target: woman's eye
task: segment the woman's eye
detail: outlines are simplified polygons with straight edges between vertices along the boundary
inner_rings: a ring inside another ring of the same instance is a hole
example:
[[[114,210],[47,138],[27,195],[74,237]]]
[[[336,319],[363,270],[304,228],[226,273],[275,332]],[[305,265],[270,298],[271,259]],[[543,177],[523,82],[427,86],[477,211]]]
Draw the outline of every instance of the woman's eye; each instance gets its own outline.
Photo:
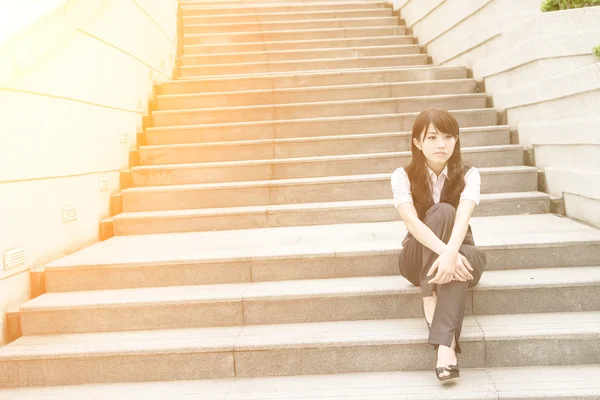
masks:
[[[453,138],[453,136],[451,135],[446,135],[445,138],[447,140],[449,140]]]
[[[430,140],[435,140],[435,136],[428,136],[427,139]]]

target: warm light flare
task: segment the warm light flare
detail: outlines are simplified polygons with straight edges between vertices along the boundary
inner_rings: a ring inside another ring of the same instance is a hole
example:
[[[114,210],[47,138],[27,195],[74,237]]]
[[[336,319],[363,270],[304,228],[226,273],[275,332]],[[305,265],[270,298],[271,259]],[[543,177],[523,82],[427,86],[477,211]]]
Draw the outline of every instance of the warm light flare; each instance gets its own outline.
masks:
[[[67,0],[0,0],[0,43],[4,41],[14,34],[24,29],[31,24],[34,23],[54,8]]]

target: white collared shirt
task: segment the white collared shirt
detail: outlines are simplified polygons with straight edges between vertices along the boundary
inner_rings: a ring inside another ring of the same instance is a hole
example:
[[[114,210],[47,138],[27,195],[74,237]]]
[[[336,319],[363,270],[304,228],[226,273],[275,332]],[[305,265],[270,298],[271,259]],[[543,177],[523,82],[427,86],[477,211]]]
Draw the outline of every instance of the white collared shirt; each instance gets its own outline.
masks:
[[[394,170],[391,179],[391,183],[395,208],[405,203],[413,203],[412,194],[410,187],[410,181],[403,167]],[[465,187],[460,197],[460,200],[467,199],[474,201],[476,205],[479,205],[480,199],[481,178],[479,172],[475,167],[471,167],[464,177],[465,183]],[[448,177],[447,165],[438,177],[428,166],[429,180],[433,200],[435,204],[439,203],[443,187],[445,182]]]

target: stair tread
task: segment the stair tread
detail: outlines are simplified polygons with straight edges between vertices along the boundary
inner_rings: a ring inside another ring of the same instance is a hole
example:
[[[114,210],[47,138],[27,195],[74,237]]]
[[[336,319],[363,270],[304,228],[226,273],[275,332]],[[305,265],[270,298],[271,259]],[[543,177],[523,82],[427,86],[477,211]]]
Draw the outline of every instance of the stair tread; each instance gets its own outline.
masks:
[[[389,2],[374,0],[376,1],[319,1],[309,2],[309,3],[300,1],[280,2],[255,2],[225,1],[221,1],[218,6],[212,5],[201,5],[205,2],[182,2],[181,7],[183,11],[192,10],[226,9],[237,8],[241,5],[245,7],[271,9],[278,6],[289,7],[323,6],[328,5],[374,5],[372,4],[387,5]]]
[[[200,166],[207,167],[239,166],[246,165],[256,165],[286,163],[299,163],[318,162],[338,160],[348,160],[371,159],[383,158],[410,154],[410,151],[400,151],[398,152],[372,153],[341,155],[315,156],[309,157],[277,158],[258,160],[224,161],[208,162],[189,164],[169,164],[183,168],[195,168]],[[465,147],[460,150],[464,154],[482,152],[490,152],[512,150],[524,148],[520,144],[511,145],[498,145]],[[134,167],[137,168],[147,168],[148,166]],[[168,165],[162,164],[163,168]]]
[[[141,150],[159,149],[201,147],[226,146],[235,146],[242,145],[291,143],[300,143],[339,140],[352,139],[350,140],[359,139],[379,138],[392,137],[409,137],[413,134],[409,132],[391,132],[387,133],[377,133],[355,134],[327,136],[311,136],[287,138],[270,139],[215,142],[183,143],[154,145],[139,146]],[[477,127],[461,128],[461,133],[502,131],[506,131],[510,128],[505,125],[496,125],[498,126]],[[137,166],[131,168],[138,168],[151,167],[153,166]]]
[[[381,103],[393,101],[423,100],[448,99],[487,98],[486,93],[466,93],[464,94],[449,94],[429,95],[413,96],[363,99],[342,100],[319,102],[291,103],[279,104],[254,105],[248,106],[225,106],[213,108],[203,108],[189,109],[189,108],[174,110],[160,110],[151,112],[154,115],[159,115],[180,114],[202,112],[258,110],[265,109],[275,109],[292,108],[311,107],[332,105],[336,105],[374,103]]]
[[[26,312],[105,307],[139,307],[160,304],[211,303],[259,301],[285,301],[315,298],[356,297],[371,296],[397,295],[405,293],[419,293],[419,289],[413,286],[401,276],[373,276],[362,277],[319,279],[315,280],[255,282],[227,284],[120,289],[71,292],[48,292],[21,305],[21,312]],[[576,287],[581,286],[598,286],[600,282],[600,266],[487,271],[477,286],[471,289],[475,292],[505,289],[509,290]]]
[[[415,44],[401,44],[397,45],[388,45],[366,46],[362,46],[358,47],[354,46],[342,47],[326,48],[304,49],[269,50],[262,51],[242,52],[213,53],[199,54],[185,54],[179,58],[183,60],[186,59],[222,56],[232,56],[255,55],[282,54],[289,54],[311,52],[324,52],[348,50],[384,49],[405,48],[415,48],[419,49],[421,45]]]
[[[273,45],[275,44],[280,45],[288,43],[293,44],[313,42],[317,43],[324,42],[354,41],[360,41],[373,40],[373,37],[358,37],[354,38],[342,38],[320,39],[293,40],[281,41],[271,41],[249,42],[242,43],[244,46],[259,45]],[[191,44],[183,45],[184,53],[186,49],[212,47],[226,47],[239,45],[235,43],[208,43],[206,44]],[[399,39],[414,38],[410,35],[395,35],[391,36],[378,36],[377,39],[388,39],[392,38],[396,39],[401,38]]]
[[[363,72],[380,72],[395,71],[405,69],[430,68],[431,64],[423,64],[421,65],[392,66],[376,67],[364,67],[329,69],[303,70],[299,71],[291,70],[287,71],[267,72],[240,73],[213,75],[204,76],[207,79],[233,79],[240,78],[245,79],[254,77],[258,78],[273,77],[279,77],[302,76],[303,72],[305,75],[316,75],[334,73],[341,73],[346,72],[350,73]],[[185,82],[192,80],[202,80],[200,76],[187,76],[183,77],[179,77],[176,81]]]
[[[134,267],[139,265],[184,264],[284,259],[303,257],[331,257],[367,254],[397,254],[401,248],[401,242],[406,233],[406,228],[401,221],[265,228],[123,236],[117,236],[91,246],[48,264],[45,269],[66,270],[77,268],[111,268]],[[479,247],[483,249],[498,249],[544,247],[565,247],[580,244],[600,244],[600,231],[579,222],[551,214],[472,217],[471,224]]]
[[[71,398],[82,400],[113,400],[125,395],[129,400],[164,400],[177,398],[215,400],[263,400],[267,399],[292,400],[300,399],[327,400],[338,399],[355,400],[493,400],[509,398],[518,399],[532,398],[558,400],[567,397],[590,396],[600,392],[600,365],[558,366],[472,369],[461,368],[462,382],[450,390],[439,384],[432,371],[383,372],[255,378],[217,379],[178,381],[130,383],[94,384],[37,388],[0,389],[0,397],[6,400],[51,400]]]
[[[170,148],[177,149],[181,148],[208,147],[221,146],[225,147],[230,146],[268,144],[281,144],[285,143],[289,144],[313,142],[362,139],[385,138],[404,137],[408,138],[413,134],[410,132],[385,132],[381,133],[343,134],[328,136],[306,136],[286,138],[246,140],[233,140],[217,142],[201,142],[179,143],[172,143],[153,145],[143,145],[138,147],[142,150],[166,149]],[[495,126],[469,127],[460,129],[462,134],[475,132],[479,133],[484,132],[505,132],[509,130],[509,127],[505,125],[497,125]],[[132,169],[141,168],[160,167],[158,166],[133,166]]]
[[[316,13],[323,14],[329,13],[332,14],[337,13],[360,12],[364,12],[381,11],[383,8],[369,8],[371,9],[347,10],[337,10],[309,11],[287,12],[256,13],[238,14],[211,14],[209,18],[215,18],[222,17],[222,18],[235,16],[234,17],[261,16],[265,15],[268,16],[275,16],[280,15],[284,16],[293,15],[291,16],[300,15],[311,15]],[[195,18],[208,18],[205,16],[189,16],[184,15],[183,20]],[[181,8],[186,9],[186,6]]]
[[[337,210],[341,209],[393,207],[393,199],[389,199],[344,201],[292,204],[281,204],[258,206],[226,207],[218,208],[207,208],[176,210],[144,211],[136,212],[124,212],[113,217],[115,221],[121,220],[142,219],[155,217],[166,218],[175,218],[209,216],[216,216],[259,213],[278,213],[295,212],[307,210]],[[549,194],[541,192],[529,191],[525,192],[497,193],[481,194],[481,202],[496,201],[511,201],[517,199],[543,200],[550,199]],[[168,191],[169,188],[157,187],[156,191]]]
[[[223,22],[219,23],[198,24],[190,23],[189,21],[183,25],[184,28],[193,27],[199,27],[203,26],[210,27],[217,27],[222,26],[233,27],[243,25],[278,25],[300,23],[310,23],[314,21],[323,22],[333,22],[356,21],[369,21],[385,19],[392,21],[397,21],[397,17],[389,15],[390,16],[364,17],[334,18],[304,20],[297,20],[273,21],[236,22],[227,23]],[[236,32],[226,32],[229,33],[238,33]]]
[[[181,77],[175,80],[164,82],[163,85],[175,83],[178,84],[192,82],[200,82],[224,80],[239,79],[250,79],[254,78],[258,79],[284,77],[322,76],[347,74],[366,73],[403,71],[420,69],[433,70],[464,70],[464,67],[436,66],[428,64],[429,65],[413,65],[399,66],[377,67],[348,68],[344,69],[333,69],[329,70],[325,69],[315,70],[289,71],[285,71],[261,73],[257,73],[235,74],[207,76],[202,77],[198,76],[194,77]]]
[[[205,183],[153,186],[135,187],[122,190],[122,193],[136,193],[185,190],[199,190],[203,189],[207,190],[222,189],[244,188],[297,185],[304,185],[330,183],[361,182],[370,181],[390,181],[392,173],[384,173],[382,174],[370,174],[301,178],[278,179],[255,181],[246,181],[215,183]],[[481,175],[494,174],[498,174],[537,173],[537,168],[528,166],[511,166],[509,167],[500,167],[478,168]]]
[[[234,32],[203,33],[184,33],[183,35],[184,41],[186,38],[199,37],[211,37],[222,36],[222,37],[238,35],[275,34],[281,34],[283,33],[288,34],[299,33],[324,32],[354,30],[363,30],[389,28],[407,28],[402,25],[388,25],[386,26],[370,26],[348,27],[319,28],[313,29],[305,29],[283,30],[262,31],[258,32],[254,31]],[[245,42],[241,42],[238,44],[242,44]]]
[[[340,57],[292,60],[265,61],[253,62],[205,64],[191,65],[182,65],[179,70],[187,70],[199,68],[216,67],[228,67],[233,66],[237,67],[261,65],[308,64],[318,62],[329,62],[353,60],[366,60],[399,59],[424,58],[426,61],[427,55],[420,53],[416,53],[412,54],[403,54],[381,55],[375,55],[371,56],[367,55],[360,55],[348,57]],[[421,65],[428,65],[426,62]]]
[[[159,99],[166,99],[189,98],[217,96],[230,95],[234,96],[241,95],[249,95],[271,93],[277,94],[305,92],[310,91],[343,90],[370,88],[377,88],[422,85],[441,85],[449,83],[461,83],[476,82],[472,79],[438,79],[440,80],[417,81],[395,82],[374,83],[362,84],[350,84],[303,87],[287,88],[264,89],[221,92],[191,93],[181,94],[159,95],[155,96]]]
[[[237,122],[215,123],[205,124],[183,125],[164,126],[151,128],[156,131],[163,130],[169,130],[174,128],[179,129],[197,129],[201,127],[232,127],[269,125],[280,124],[310,122],[329,122],[352,121],[357,121],[373,119],[381,119],[393,117],[396,118],[406,116],[417,116],[420,112],[407,112],[405,113],[381,114],[374,114],[333,117],[320,117],[280,120],[253,121],[247,122]],[[480,113],[484,112],[491,113],[497,113],[497,109],[485,108],[472,108],[463,110],[454,110],[451,112],[455,115],[458,113]]]
[[[426,343],[428,334],[423,318],[403,318],[397,319],[282,324],[272,325],[252,325],[228,327],[175,329],[48,335],[23,336],[0,350],[0,360],[21,360],[45,358],[74,358],[96,356],[242,351],[305,348],[316,348]],[[564,313],[539,313],[465,316],[461,338],[463,342],[557,339],[569,340],[588,338],[600,339],[600,312],[568,312]]]

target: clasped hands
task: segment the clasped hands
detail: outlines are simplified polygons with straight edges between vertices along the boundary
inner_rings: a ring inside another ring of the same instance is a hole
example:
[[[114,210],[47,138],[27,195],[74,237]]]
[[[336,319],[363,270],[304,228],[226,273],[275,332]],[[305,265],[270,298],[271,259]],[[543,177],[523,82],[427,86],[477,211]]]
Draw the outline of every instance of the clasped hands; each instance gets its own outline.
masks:
[[[465,282],[474,278],[470,273],[473,269],[465,256],[457,252],[448,251],[441,254],[439,256],[432,265],[427,275],[430,276],[437,270],[434,278],[429,281],[430,284],[445,284],[451,281],[460,281]]]

